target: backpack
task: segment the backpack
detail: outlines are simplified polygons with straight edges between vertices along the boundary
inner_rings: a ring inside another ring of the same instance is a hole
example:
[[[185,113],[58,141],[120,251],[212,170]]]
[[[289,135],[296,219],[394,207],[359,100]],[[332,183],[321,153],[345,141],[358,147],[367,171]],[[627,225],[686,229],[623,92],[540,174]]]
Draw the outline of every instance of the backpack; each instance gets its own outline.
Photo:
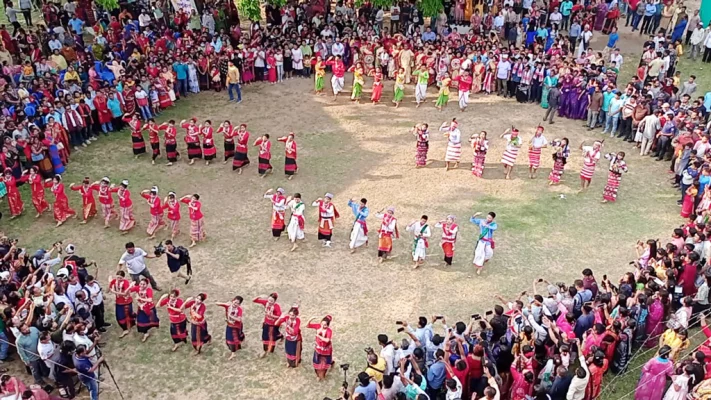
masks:
[[[192,274],[192,270],[191,261],[189,253],[189,250],[182,246],[178,246],[176,249],[179,255],[179,259],[180,265],[186,265],[187,273],[190,277]]]

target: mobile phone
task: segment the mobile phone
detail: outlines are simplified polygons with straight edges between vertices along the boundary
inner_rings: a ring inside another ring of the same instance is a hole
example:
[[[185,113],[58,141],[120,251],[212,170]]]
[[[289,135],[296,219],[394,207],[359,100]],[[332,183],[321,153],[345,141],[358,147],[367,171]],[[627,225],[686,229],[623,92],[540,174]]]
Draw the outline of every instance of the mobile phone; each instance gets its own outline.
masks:
[[[397,329],[397,332],[400,333],[404,331],[406,329],[402,327],[401,327]]]
[[[445,317],[442,315],[436,315],[435,317],[435,321],[438,320],[442,319]]]
[[[493,311],[491,310],[487,311],[486,310],[485,315],[488,316],[493,314]]]
[[[395,321],[395,324],[398,325],[403,325],[403,321],[397,320],[399,321]]]
[[[472,313],[471,318],[475,319],[479,319],[481,318],[480,314],[473,314]]]
[[[603,276],[603,281],[606,281],[607,280],[607,276],[605,273]]]
[[[537,282],[540,283],[542,283],[544,280],[541,278],[539,278]]]

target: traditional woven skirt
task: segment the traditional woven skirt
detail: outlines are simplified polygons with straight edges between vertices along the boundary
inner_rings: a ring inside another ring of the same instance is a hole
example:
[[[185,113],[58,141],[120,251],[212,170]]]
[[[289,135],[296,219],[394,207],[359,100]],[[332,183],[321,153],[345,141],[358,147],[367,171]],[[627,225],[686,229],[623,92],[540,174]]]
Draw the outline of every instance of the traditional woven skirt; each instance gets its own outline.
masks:
[[[156,309],[154,306],[147,314],[141,307],[138,311],[137,316],[137,322],[136,324],[138,332],[146,334],[152,328],[159,328],[159,319],[157,315]]]
[[[442,107],[447,105],[449,99],[449,95],[441,94],[440,94],[436,102],[436,107]]]
[[[188,158],[192,160],[193,159],[201,159],[202,157],[202,148],[201,148],[199,143],[187,143],[187,146]]]
[[[201,241],[205,239],[206,237],[205,227],[204,220],[201,218],[197,220],[191,220],[191,227],[190,232],[191,240],[195,242]]]
[[[511,149],[507,149],[504,153],[502,157],[501,162],[505,165],[510,166],[514,166],[518,154],[519,148],[515,148]]]
[[[319,354],[315,351],[312,359],[314,369],[318,371],[328,370],[331,366],[333,364],[332,355]]]
[[[234,352],[241,349],[241,344],[245,338],[242,327],[234,327],[227,324],[225,332],[225,341],[228,348],[231,352]]]
[[[151,220],[148,226],[146,231],[149,236],[153,236],[159,228],[165,225],[165,224],[163,220],[163,216],[162,214],[160,215],[151,215]]]
[[[285,163],[284,170],[286,175],[290,176],[295,174],[298,169],[297,165],[296,158],[288,157],[289,156],[285,157]]]
[[[150,143],[150,144],[152,151],[152,159],[155,160],[160,154],[160,143],[156,142],[157,143]]]
[[[177,150],[177,144],[166,144],[166,152],[167,158],[169,162],[176,162],[178,159],[179,153]]]
[[[352,100],[356,100],[361,98],[362,94],[362,84],[358,83],[354,83],[353,86],[351,97]]]
[[[168,219],[168,225],[172,236],[175,236],[179,235],[180,231],[180,227],[179,226],[180,220],[178,219],[172,220],[174,219]]]
[[[84,204],[82,207],[82,214],[83,218],[85,221],[94,216],[97,214],[96,203],[94,202],[89,202],[88,204]]]
[[[486,153],[481,153],[477,152],[473,157],[472,168],[472,174],[478,177],[482,177],[485,166]]]
[[[245,151],[241,151],[237,150],[234,154],[233,163],[233,170],[235,170],[246,166],[251,163],[248,157],[248,153]]]
[[[278,327],[273,325],[263,324],[262,333],[262,337],[263,345],[265,350],[270,352],[274,352],[276,341],[280,340],[282,337]]]
[[[284,214],[281,214],[278,216],[273,213],[272,216],[271,226],[272,230],[273,237],[279,238],[281,235],[285,229],[285,225]]]
[[[531,148],[528,153],[529,163],[529,167],[536,169],[540,168],[540,163],[541,155],[542,151],[541,148]]]
[[[394,102],[398,103],[402,101],[404,97],[404,88],[400,88],[396,86],[394,90],[394,94],[393,99]]]
[[[7,198],[10,211],[11,215],[14,216],[20,215],[24,209],[24,204],[22,201],[21,196],[19,192],[15,191],[14,193],[8,193]]]
[[[272,167],[270,163],[270,159],[265,158],[261,157],[258,157],[258,172],[261,176],[272,170]]]
[[[323,90],[324,88],[324,77],[322,76],[316,76],[315,81],[315,91],[319,92]]]
[[[204,160],[208,161],[212,160],[216,158],[216,149],[214,145],[215,144],[204,144],[203,147]]]
[[[285,342],[285,356],[291,367],[295,367],[301,362],[302,342],[301,340],[292,341],[287,339]]]
[[[128,231],[135,226],[135,220],[133,216],[133,210],[132,205],[128,207],[120,207],[120,215],[119,230],[124,232]]]
[[[371,97],[371,101],[374,102],[379,102],[381,98],[382,94],[383,84],[378,84],[380,85],[373,85]]]
[[[41,214],[49,208],[49,205],[45,198],[44,193],[45,192],[42,192],[38,194],[40,195],[33,195],[32,198],[32,202],[37,212]]]
[[[614,202],[616,199],[621,180],[621,175],[611,171],[609,171],[608,178],[606,185],[603,191],[603,198],[610,202]],[[693,199],[692,202],[693,205]]]
[[[136,135],[132,134],[132,140],[133,154],[136,155],[144,154],[146,151],[145,146],[145,142],[142,135]]]
[[[453,257],[454,253],[454,244],[452,243],[447,243],[449,242],[445,243],[442,243],[441,246],[443,250],[445,258],[446,257]]]
[[[208,331],[207,321],[199,325],[197,324],[191,324],[191,339],[193,347],[196,349],[211,341],[211,337]]]
[[[588,181],[592,181],[591,180],[594,174],[596,165],[595,163],[590,163],[592,164],[584,164],[580,174],[581,179]]]
[[[461,143],[453,143],[449,142],[447,148],[445,158],[445,162],[459,162],[461,158]]]
[[[318,230],[318,240],[325,240],[330,241],[332,237],[332,230],[333,232],[332,225],[331,225],[325,222],[323,223],[319,223]]]
[[[115,313],[117,322],[123,330],[129,330],[131,327],[136,325],[136,316],[133,310],[133,303],[123,305],[117,304],[115,306]]]
[[[108,224],[111,219],[115,214],[113,206],[115,205],[111,204],[105,204],[101,203],[100,205],[102,210],[102,215],[106,224]]]
[[[554,183],[559,183],[563,174],[565,165],[563,161],[563,160],[558,158],[554,162],[554,163],[553,167],[549,175],[549,181],[553,182]]]
[[[378,245],[378,251],[381,252],[387,253],[391,252],[392,248],[392,237],[390,236],[382,236],[379,238]]]
[[[425,166],[426,164],[428,151],[429,147],[429,143],[425,141],[418,141],[416,151],[416,166]]]
[[[188,321],[184,320],[178,323],[170,323],[170,331],[171,337],[174,343],[174,344],[183,343],[187,343],[187,322]]]
[[[224,144],[224,161],[226,161],[229,159],[234,157],[235,153],[235,146],[234,142],[229,142],[225,141]]]
[[[64,222],[71,216],[75,215],[77,213],[72,209],[68,206],[68,200],[65,198],[61,200],[56,200],[54,204],[53,211],[55,221],[60,222]],[[11,209],[12,211],[12,204]],[[10,198],[7,199],[10,200]]]

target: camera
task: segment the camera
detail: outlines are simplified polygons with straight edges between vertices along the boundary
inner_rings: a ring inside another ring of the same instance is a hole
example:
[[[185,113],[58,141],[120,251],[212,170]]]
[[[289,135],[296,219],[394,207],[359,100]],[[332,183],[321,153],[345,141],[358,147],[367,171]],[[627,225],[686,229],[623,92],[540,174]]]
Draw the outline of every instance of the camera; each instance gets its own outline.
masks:
[[[347,364],[340,364],[340,368],[344,371],[348,371],[350,366],[350,365],[346,363]]]
[[[157,257],[159,257],[166,252],[165,245],[164,247],[163,242],[160,242],[158,245],[154,246],[154,255]]]

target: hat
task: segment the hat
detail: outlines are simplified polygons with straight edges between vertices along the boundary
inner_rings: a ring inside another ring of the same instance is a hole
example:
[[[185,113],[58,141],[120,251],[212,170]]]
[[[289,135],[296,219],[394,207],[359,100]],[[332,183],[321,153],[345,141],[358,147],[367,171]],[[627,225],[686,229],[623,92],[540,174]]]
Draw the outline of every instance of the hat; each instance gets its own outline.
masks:
[[[60,268],[57,272],[57,276],[61,278],[65,278],[69,276],[69,272],[67,268]],[[1,273],[0,275],[1,277]]]
[[[544,132],[545,130],[545,128],[543,126],[539,125],[538,125],[536,129],[537,131]]]
[[[65,249],[66,253],[71,255],[74,254],[75,250],[75,246],[73,244],[69,244]]]
[[[329,193],[327,193],[326,192],[325,197],[331,199],[333,198],[333,194]]]
[[[100,180],[103,182],[109,183],[110,181],[111,180],[107,177],[104,177]]]
[[[168,194],[168,196],[174,196],[172,197],[176,196],[176,193],[172,191],[171,190]]]
[[[285,192],[283,188],[277,188],[276,192],[279,193],[284,194],[284,192]]]
[[[126,186],[130,185],[129,184],[129,181],[124,179],[124,180],[121,181],[121,185]]]
[[[8,271],[2,271],[4,272],[0,272],[0,280],[4,280],[6,281],[10,279],[10,272]]]
[[[387,211],[391,213],[394,213],[395,211],[395,207],[391,206],[387,208]]]
[[[157,194],[159,189],[158,186],[154,186],[149,190],[153,193],[156,193]]]

